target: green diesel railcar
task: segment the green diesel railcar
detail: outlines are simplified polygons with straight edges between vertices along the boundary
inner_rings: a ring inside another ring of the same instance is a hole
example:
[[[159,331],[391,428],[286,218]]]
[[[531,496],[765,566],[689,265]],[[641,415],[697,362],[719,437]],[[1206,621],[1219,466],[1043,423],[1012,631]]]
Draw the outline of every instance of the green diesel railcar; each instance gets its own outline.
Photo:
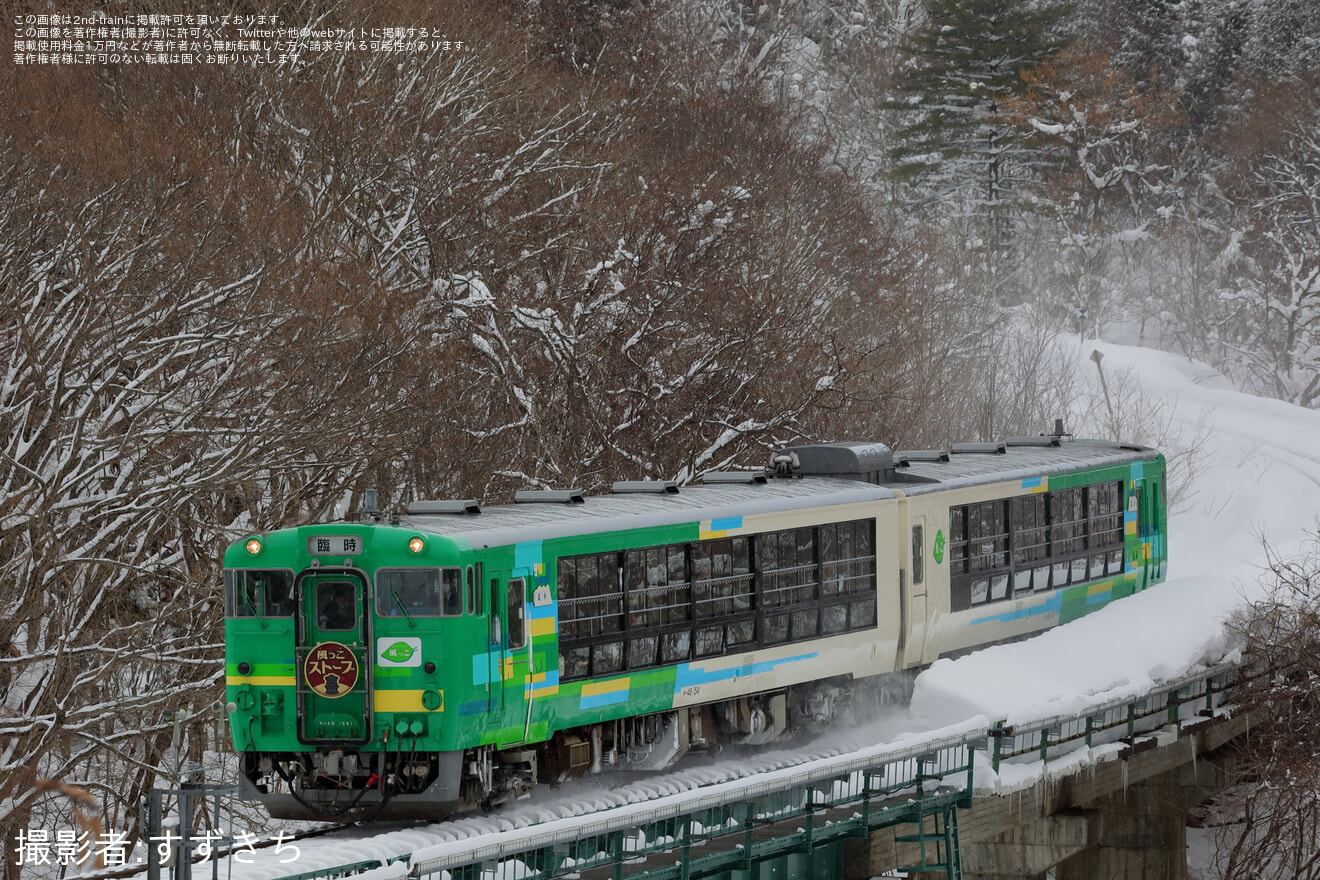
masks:
[[[518,796],[535,784],[618,768],[661,769],[691,750],[713,751],[730,742],[760,742],[827,725],[850,711],[859,693],[948,656],[1061,624],[1163,579],[1165,560],[1165,459],[1151,448],[1053,436],[896,454],[879,444],[826,444],[781,450],[766,471],[709,475],[702,486],[620,482],[612,495],[583,498],[579,492],[521,492],[515,505],[480,509],[475,502],[418,502],[397,518],[385,514],[250,535],[225,552],[227,706],[235,747],[242,758],[242,792],[279,817],[430,817]]]

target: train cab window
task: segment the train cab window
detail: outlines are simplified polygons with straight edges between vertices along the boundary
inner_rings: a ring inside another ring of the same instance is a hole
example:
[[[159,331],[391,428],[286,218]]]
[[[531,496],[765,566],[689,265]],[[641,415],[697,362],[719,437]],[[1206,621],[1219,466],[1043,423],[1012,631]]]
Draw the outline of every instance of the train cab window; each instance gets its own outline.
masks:
[[[382,569],[376,573],[376,597],[377,613],[383,617],[451,617],[461,615],[463,610],[462,570],[458,568],[439,569]]]
[[[348,631],[356,628],[359,621],[355,586],[347,581],[322,581],[315,585],[314,603],[317,627],[323,631]]]
[[[266,615],[272,617],[291,617],[294,612],[293,580],[291,572],[273,572],[265,579],[265,597]]]
[[[256,617],[292,617],[294,610],[293,587],[293,572],[285,570],[226,570],[225,575],[225,615],[231,618]]]
[[[225,571],[226,587],[226,616],[232,618],[257,617],[260,603],[260,594],[259,581],[249,572]]]

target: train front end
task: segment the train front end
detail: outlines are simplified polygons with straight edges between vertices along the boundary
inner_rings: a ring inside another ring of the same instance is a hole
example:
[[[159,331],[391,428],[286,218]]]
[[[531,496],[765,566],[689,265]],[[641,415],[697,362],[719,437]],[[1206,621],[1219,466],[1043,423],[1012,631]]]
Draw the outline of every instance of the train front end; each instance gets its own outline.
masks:
[[[240,757],[240,797],[262,802],[273,817],[338,820],[379,817],[437,816],[461,805],[464,745],[480,735],[480,716],[465,730],[457,707],[472,702],[446,685],[445,672],[459,662],[459,648],[484,635],[463,606],[473,601],[471,565],[463,565],[466,549],[442,537],[387,525],[351,523],[302,527],[249,536],[229,546],[224,559],[227,710],[235,749]]]

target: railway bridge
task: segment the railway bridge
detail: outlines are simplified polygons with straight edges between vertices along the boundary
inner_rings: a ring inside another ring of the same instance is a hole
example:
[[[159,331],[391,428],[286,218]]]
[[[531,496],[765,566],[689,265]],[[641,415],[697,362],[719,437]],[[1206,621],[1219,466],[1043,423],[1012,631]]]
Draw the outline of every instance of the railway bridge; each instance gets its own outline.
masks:
[[[1250,728],[1252,713],[1227,708],[1224,694],[1239,668],[1226,663],[1163,685],[1138,698],[1096,703],[1070,715],[989,723],[982,717],[925,737],[919,736],[587,815],[559,818],[539,826],[431,845],[384,859],[363,861],[299,874],[293,880],[327,880],[370,871],[371,880],[624,880],[857,880],[899,872],[915,877],[972,880],[1033,880],[1053,871],[1057,880],[1122,877],[1131,880],[1181,880],[1186,877],[1186,822],[1189,809],[1234,782],[1233,761],[1226,746]]]
[[[968,805],[957,815],[958,847],[956,872],[942,862],[935,873],[918,873],[917,877],[961,876],[965,880],[1043,880],[1051,868],[1057,880],[1094,880],[1098,878],[1129,878],[1147,880],[1186,880],[1187,819],[1192,809],[1235,783],[1234,761],[1226,746],[1250,728],[1251,713],[1205,717],[1191,723],[1177,722],[1137,737],[1095,762],[1069,761],[1065,756],[1026,787],[1002,793],[973,789]],[[866,840],[845,843],[842,877],[846,880],[863,880],[930,859],[920,847],[938,832],[934,816],[916,833],[892,826],[871,833]]]

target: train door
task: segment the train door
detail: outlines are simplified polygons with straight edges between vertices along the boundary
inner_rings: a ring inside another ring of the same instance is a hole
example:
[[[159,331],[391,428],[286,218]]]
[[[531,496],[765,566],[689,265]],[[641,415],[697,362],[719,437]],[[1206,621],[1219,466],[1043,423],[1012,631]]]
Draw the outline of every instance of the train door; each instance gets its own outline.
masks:
[[[1163,512],[1165,502],[1161,495],[1162,489],[1161,482],[1157,479],[1153,479],[1150,486],[1151,528],[1150,536],[1152,543],[1151,550],[1152,554],[1151,559],[1153,566],[1153,577],[1161,581],[1165,574],[1164,568],[1167,557],[1167,552],[1165,543],[1167,532],[1167,521],[1162,523],[1160,519]]]
[[[296,586],[298,609],[295,651],[297,671],[297,708],[299,741],[308,744],[345,743],[352,744],[365,743],[371,738],[370,663],[367,648],[370,638],[366,579],[361,573],[352,571],[306,573],[299,577]]]
[[[927,637],[927,586],[928,576],[927,555],[930,538],[927,532],[927,518],[923,515],[910,517],[910,562],[908,570],[909,593],[908,632],[906,636],[905,659],[907,665],[929,662],[933,659],[925,657]]]
[[[1161,505],[1159,480],[1151,479],[1137,483],[1134,498],[1129,501],[1130,505],[1135,508],[1137,521],[1136,527],[1137,543],[1135,563],[1140,567],[1140,590],[1152,585],[1161,577],[1159,554],[1156,545],[1160,531],[1159,514]]]
[[[492,672],[491,678],[495,694],[491,706],[491,719],[496,731],[496,743],[500,748],[525,741],[530,707],[527,683],[530,673],[530,649],[526,623],[526,587],[524,578],[503,579],[497,575],[491,578],[491,662],[499,665]]]

